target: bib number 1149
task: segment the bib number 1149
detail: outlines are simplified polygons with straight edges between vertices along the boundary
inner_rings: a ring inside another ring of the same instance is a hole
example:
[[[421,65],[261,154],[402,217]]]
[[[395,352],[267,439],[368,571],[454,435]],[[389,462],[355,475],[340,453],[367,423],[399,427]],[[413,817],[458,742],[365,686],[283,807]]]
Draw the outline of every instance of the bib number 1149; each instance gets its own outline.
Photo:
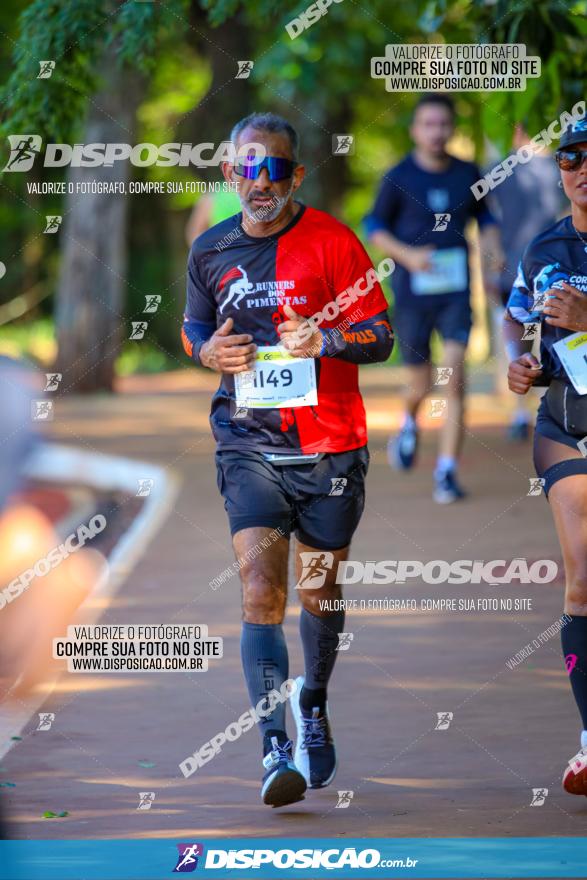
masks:
[[[279,346],[259,347],[254,370],[235,374],[235,392],[237,405],[250,408],[271,408],[309,406],[317,405],[317,395],[315,363],[313,359],[298,358],[292,357]]]

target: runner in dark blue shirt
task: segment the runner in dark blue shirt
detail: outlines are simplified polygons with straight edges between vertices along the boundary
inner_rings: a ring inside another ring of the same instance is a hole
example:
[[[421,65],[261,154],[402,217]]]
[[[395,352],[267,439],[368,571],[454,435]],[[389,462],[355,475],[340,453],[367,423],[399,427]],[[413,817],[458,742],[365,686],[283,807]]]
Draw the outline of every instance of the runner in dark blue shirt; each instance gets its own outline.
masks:
[[[561,634],[565,665],[582,719],[581,750],[569,763],[563,778],[564,789],[569,793],[587,796],[587,295],[587,116],[570,124],[561,138],[556,157],[565,193],[571,202],[572,215],[555,224],[534,239],[523,256],[507,306],[504,328],[510,363],[508,377],[510,390],[523,395],[537,382],[549,385],[538,412],[534,441],[534,459],[536,471],[551,504],[564,562],[566,580],[565,613],[568,617]],[[540,363],[530,352],[532,341],[541,328]]]
[[[484,201],[476,199],[470,187],[482,176],[473,163],[460,160],[446,152],[446,145],[454,131],[454,111],[451,99],[442,94],[425,95],[416,106],[411,131],[415,150],[384,176],[374,207],[364,222],[371,241],[397,263],[392,279],[394,298],[394,327],[408,371],[405,417],[399,436],[389,442],[390,463],[403,470],[414,465],[418,437],[416,419],[422,402],[433,386],[432,366],[430,362],[430,340],[433,330],[437,330],[444,340],[443,377],[448,383],[434,389],[436,398],[446,391],[446,402],[439,407],[445,418],[440,440],[439,457],[435,474],[435,501],[447,504],[464,496],[455,476],[463,433],[464,389],[464,357],[471,327],[470,286],[467,242],[464,234],[466,223],[475,218],[481,230],[481,244],[486,290],[497,298],[497,271],[501,264],[497,226]]]

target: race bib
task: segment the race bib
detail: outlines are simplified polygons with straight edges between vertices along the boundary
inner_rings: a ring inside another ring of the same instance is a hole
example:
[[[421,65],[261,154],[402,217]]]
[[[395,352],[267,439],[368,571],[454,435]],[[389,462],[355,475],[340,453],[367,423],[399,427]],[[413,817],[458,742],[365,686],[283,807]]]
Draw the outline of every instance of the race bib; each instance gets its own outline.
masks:
[[[572,334],[557,342],[553,346],[569,378],[578,394],[582,395],[587,394],[587,332],[580,331]]]
[[[431,270],[415,272],[411,274],[411,289],[415,295],[453,293],[464,291],[468,288],[467,261],[467,253],[464,248],[457,247],[433,251],[430,258]]]
[[[279,346],[258,347],[255,370],[235,374],[235,390],[237,406],[249,408],[289,408],[318,405],[315,362],[312,358],[297,358],[292,356]]]

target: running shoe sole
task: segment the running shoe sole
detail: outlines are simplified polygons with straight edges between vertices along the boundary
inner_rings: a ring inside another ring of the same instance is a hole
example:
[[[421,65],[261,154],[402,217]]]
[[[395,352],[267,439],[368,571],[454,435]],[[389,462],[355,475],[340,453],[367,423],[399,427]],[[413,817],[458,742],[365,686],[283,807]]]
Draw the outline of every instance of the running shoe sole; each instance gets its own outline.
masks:
[[[263,803],[275,807],[280,807],[295,803],[303,800],[307,785],[305,778],[298,770],[284,766],[275,768],[274,773],[265,780],[261,792]]]
[[[306,750],[302,750],[301,746],[303,738],[303,723],[299,701],[299,695],[304,684],[304,680],[303,676],[299,676],[296,680],[297,689],[290,698],[290,703],[297,731],[296,743],[294,755],[294,759],[296,766],[304,776],[307,783],[308,788],[314,790],[328,786],[332,781],[336,774],[338,766],[338,761],[335,750],[335,763],[333,771],[326,781],[324,781],[319,785],[310,785],[310,771],[306,761],[308,754]]]
[[[460,496],[454,493],[439,489],[435,489],[433,495],[433,500],[438,504],[445,505],[454,503],[461,500],[463,496]]]

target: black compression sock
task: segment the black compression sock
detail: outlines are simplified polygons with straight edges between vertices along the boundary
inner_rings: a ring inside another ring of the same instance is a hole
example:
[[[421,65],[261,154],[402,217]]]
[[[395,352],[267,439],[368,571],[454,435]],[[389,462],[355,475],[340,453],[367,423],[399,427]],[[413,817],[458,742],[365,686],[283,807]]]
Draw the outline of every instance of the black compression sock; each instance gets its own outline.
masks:
[[[569,615],[571,619],[561,630],[561,640],[567,671],[569,675],[574,697],[581,715],[584,730],[587,730],[587,617]]]
[[[338,611],[320,618],[303,608],[300,617],[300,632],[304,654],[305,670],[304,686],[300,695],[300,706],[305,711],[310,711],[315,707],[323,710],[326,700],[326,688],[334,667],[335,661],[337,656],[338,638],[344,627],[345,611]]]

